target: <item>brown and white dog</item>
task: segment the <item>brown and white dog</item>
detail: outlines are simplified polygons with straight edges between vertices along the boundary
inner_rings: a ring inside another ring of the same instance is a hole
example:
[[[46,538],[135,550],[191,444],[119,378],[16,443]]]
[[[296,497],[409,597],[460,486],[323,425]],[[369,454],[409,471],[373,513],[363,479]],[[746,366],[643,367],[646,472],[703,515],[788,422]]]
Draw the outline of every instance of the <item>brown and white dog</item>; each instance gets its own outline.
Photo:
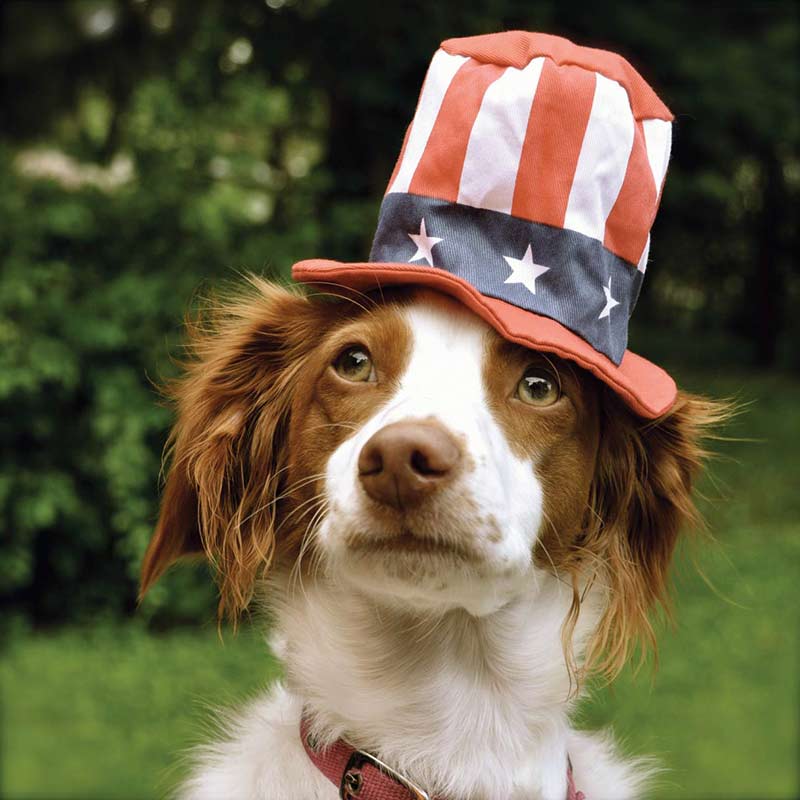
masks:
[[[667,414],[655,420],[639,419],[604,385],[572,363],[508,342],[462,305],[431,290],[401,289],[379,295],[306,296],[254,278],[246,292],[222,306],[194,334],[194,356],[174,390],[178,416],[172,435],[172,458],[160,519],[143,565],[142,592],[182,555],[202,550],[217,570],[222,610],[235,618],[258,592],[272,615],[272,646],[285,668],[285,678],[228,720],[223,737],[200,750],[181,797],[277,800],[334,800],[338,790],[310,761],[299,736],[304,714],[322,746],[340,738],[368,751],[434,797],[449,800],[563,800],[567,795],[567,762],[571,760],[575,783],[589,800],[636,798],[652,769],[644,762],[620,758],[608,735],[575,731],[569,723],[578,684],[591,669],[614,674],[637,640],[653,641],[648,612],[665,598],[668,565],[681,527],[696,517],[690,490],[704,454],[698,439],[719,418],[721,406],[683,392]]]

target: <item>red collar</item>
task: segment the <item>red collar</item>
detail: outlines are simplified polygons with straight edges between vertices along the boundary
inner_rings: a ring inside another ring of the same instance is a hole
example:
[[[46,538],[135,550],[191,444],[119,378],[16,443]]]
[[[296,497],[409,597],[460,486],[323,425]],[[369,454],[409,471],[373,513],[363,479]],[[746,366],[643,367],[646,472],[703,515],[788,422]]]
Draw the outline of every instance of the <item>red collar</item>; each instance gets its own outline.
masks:
[[[334,785],[338,786],[342,800],[445,800],[432,797],[399,773],[365,751],[357,750],[341,739],[326,748],[317,747],[311,734],[309,722],[303,717],[300,724],[301,741],[311,761]],[[584,794],[576,790],[571,767],[568,761],[567,774],[567,800],[585,800]]]

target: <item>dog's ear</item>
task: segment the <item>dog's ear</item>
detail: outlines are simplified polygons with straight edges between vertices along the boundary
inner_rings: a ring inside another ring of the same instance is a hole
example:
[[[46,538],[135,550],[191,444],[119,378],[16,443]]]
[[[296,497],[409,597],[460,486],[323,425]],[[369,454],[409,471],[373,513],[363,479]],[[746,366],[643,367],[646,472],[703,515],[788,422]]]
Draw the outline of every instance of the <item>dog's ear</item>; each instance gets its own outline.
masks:
[[[642,654],[656,643],[649,616],[655,605],[667,609],[668,569],[680,530],[696,526],[700,521],[692,495],[693,482],[708,455],[702,441],[731,416],[731,405],[680,392],[671,411],[656,420],[644,420],[631,413],[611,391],[605,391],[601,401],[600,446],[583,546],[594,558],[598,582],[607,587],[607,606],[587,655],[587,662],[608,675],[616,674],[627,659],[633,646],[643,644]]]
[[[319,339],[321,328],[321,304],[263,280],[251,278],[247,292],[214,308],[206,318],[189,326],[189,360],[183,375],[168,391],[176,406],[177,420],[170,436],[170,463],[159,520],[143,561],[140,585],[140,598],[174,561],[185,555],[204,553],[214,566],[220,589],[220,610],[234,617],[248,605],[257,573],[268,567],[275,552],[275,526],[276,500],[288,457],[284,443],[295,386],[307,355]]]

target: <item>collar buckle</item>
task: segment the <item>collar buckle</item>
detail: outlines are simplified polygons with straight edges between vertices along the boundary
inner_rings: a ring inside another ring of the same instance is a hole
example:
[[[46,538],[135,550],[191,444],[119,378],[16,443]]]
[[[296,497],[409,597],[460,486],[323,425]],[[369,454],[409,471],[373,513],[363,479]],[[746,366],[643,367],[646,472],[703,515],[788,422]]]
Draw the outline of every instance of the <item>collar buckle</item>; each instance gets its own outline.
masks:
[[[430,796],[412,782],[377,758],[365,751],[359,750],[353,750],[343,774],[340,789],[340,800],[358,800],[363,787],[363,780],[362,771],[364,766],[368,764],[404,788],[409,794],[409,800],[431,800]]]

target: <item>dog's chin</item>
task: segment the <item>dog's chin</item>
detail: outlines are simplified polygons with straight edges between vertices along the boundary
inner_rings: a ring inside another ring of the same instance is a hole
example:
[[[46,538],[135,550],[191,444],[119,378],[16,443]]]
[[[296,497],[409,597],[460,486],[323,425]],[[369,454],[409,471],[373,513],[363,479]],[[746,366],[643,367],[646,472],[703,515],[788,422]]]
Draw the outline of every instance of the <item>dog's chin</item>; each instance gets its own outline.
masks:
[[[483,616],[500,608],[522,592],[530,578],[531,565],[528,559],[511,560],[494,552],[490,545],[483,546],[468,536],[444,538],[420,534],[402,526],[388,532],[374,533],[348,527],[330,525],[326,533],[328,562],[331,572],[361,593],[402,609],[433,613],[441,613],[459,608],[477,616]]]

